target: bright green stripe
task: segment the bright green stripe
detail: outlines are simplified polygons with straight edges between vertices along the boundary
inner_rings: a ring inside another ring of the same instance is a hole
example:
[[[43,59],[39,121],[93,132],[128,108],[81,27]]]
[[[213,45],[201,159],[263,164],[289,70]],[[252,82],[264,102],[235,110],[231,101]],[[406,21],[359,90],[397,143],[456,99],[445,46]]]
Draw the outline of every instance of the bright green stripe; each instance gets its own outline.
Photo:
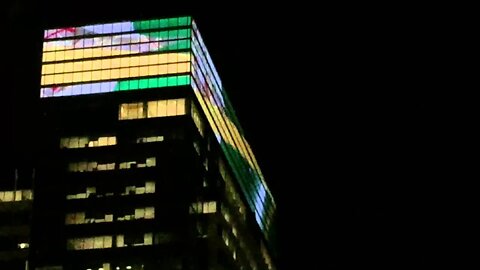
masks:
[[[191,41],[186,39],[182,40],[175,40],[166,42],[167,44],[159,49],[159,51],[169,51],[182,49],[186,49],[190,48],[190,45]]]
[[[173,18],[156,20],[136,21],[133,22],[134,28],[136,30],[146,30],[151,29],[166,28],[170,27],[189,26],[191,25],[191,17],[180,17],[176,18]]]
[[[183,75],[181,76],[174,76],[166,77],[152,78],[132,80],[123,81],[119,81],[114,90],[115,91],[122,91],[142,89],[157,88],[172,86],[189,85],[190,83],[190,75]]]
[[[162,31],[144,32],[140,33],[151,38],[154,38],[162,40],[171,39],[169,40],[176,39],[182,39],[191,37],[191,33],[190,29],[178,29],[174,30]]]

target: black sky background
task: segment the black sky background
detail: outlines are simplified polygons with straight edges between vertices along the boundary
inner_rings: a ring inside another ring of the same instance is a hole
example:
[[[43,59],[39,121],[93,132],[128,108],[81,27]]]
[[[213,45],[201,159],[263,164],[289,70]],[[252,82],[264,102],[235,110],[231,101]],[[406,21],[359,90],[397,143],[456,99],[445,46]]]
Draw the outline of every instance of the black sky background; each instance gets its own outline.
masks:
[[[29,151],[37,142],[26,139],[39,128],[34,113],[38,100],[39,66],[34,59],[40,59],[41,28],[87,23],[98,18],[108,21],[146,16],[152,18],[178,14],[190,14],[194,16],[240,121],[278,204],[279,269],[389,269],[422,268],[450,263],[452,258],[438,255],[446,236],[439,237],[437,222],[444,212],[452,211],[443,200],[434,177],[441,152],[438,125],[449,117],[432,95],[432,82],[436,79],[431,69],[436,62],[437,48],[434,43],[436,24],[424,16],[428,11],[417,6],[329,4],[312,5],[247,2],[217,4],[190,2],[175,4],[159,1],[135,1],[130,4],[111,1],[87,1],[74,2],[30,1],[5,1],[9,52],[7,57],[9,106],[2,108],[9,117],[2,135],[13,142],[5,151],[15,157],[11,162],[31,162],[35,159]]]

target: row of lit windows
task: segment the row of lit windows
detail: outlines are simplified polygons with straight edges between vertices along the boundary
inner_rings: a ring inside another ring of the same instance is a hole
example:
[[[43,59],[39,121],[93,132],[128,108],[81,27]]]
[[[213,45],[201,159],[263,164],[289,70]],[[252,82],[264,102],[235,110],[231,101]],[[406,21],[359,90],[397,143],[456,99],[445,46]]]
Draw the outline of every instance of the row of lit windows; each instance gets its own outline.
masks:
[[[96,147],[116,145],[117,141],[115,136],[107,136],[99,137],[95,139],[91,139],[90,137],[86,136],[82,137],[65,137],[60,139],[60,148],[81,148]]]
[[[173,41],[165,41],[159,42],[159,41],[144,43],[124,45],[118,45],[105,47],[87,48],[79,48],[75,46],[75,48],[61,47],[57,47],[57,51],[47,52],[43,53],[42,59],[43,63],[47,63],[72,60],[84,60],[94,58],[120,56],[129,56],[133,57],[139,54],[151,53],[156,52],[156,53],[181,50],[183,52],[175,52],[185,54],[184,49],[189,49],[191,44],[190,40],[177,40]],[[65,48],[67,50],[60,50]]]
[[[43,53],[47,52],[56,51],[74,48],[86,48],[113,47],[113,49],[121,49],[126,50],[128,45],[141,45],[140,49],[149,49],[146,51],[160,50],[164,47],[180,43],[183,47],[188,44],[191,33],[191,29],[178,29],[180,30],[175,30],[155,32],[147,32],[126,34],[114,35],[109,35],[94,37],[87,37],[80,39],[66,39],[51,41],[47,41],[43,43]]]
[[[164,136],[151,136],[147,137],[141,137],[136,140],[137,143],[142,143],[159,142],[164,141]]]
[[[189,213],[194,214],[198,214],[202,213],[204,214],[211,213],[215,213],[217,210],[217,206],[215,201],[211,201],[207,202],[195,202],[191,204],[189,211]]]
[[[117,143],[116,136],[103,137],[99,137],[95,140],[90,139],[87,135],[86,137],[65,137],[60,139],[60,148],[81,148],[96,147],[116,145]],[[148,137],[141,137],[136,140],[136,144],[137,143],[160,142],[164,140],[164,136],[150,136]]]
[[[71,37],[86,36],[91,35],[91,33],[102,33],[106,34],[128,32],[132,31],[132,25],[134,30],[145,30],[154,29],[169,28],[185,26],[189,26],[191,23],[191,17],[178,17],[176,18],[160,19],[152,20],[125,22],[103,24],[82,26],[75,28],[85,28],[91,30],[88,32],[74,32],[67,36]],[[63,29],[50,29],[44,31],[44,37],[47,39],[57,38],[62,37],[56,34]]]
[[[73,172],[86,172],[95,171],[112,170],[116,170],[115,162],[111,163],[107,163],[101,164],[95,161],[82,161],[80,162],[75,162],[69,163],[68,167],[68,171]],[[156,157],[150,157],[146,158],[145,162],[140,163],[137,161],[129,161],[118,163],[118,168],[120,169],[143,168],[148,167],[152,167],[156,166]]]
[[[191,17],[186,16],[188,17],[182,17],[163,19],[147,20],[134,22],[135,26],[136,29],[143,30],[161,28],[165,28],[183,26],[187,26],[191,25]]]
[[[42,64],[42,75],[77,72],[99,70],[114,69],[141,66],[148,66],[182,62],[186,62],[190,61],[190,53],[164,53],[160,54],[152,54],[135,56],[119,57],[100,59],[77,61],[72,61],[59,63],[47,64]]]
[[[182,63],[175,63],[159,65],[129,67],[112,69],[91,71],[87,71],[72,73],[55,74],[47,75],[43,75],[41,81],[42,86],[49,85],[56,85],[95,81],[109,80],[120,79],[143,76],[154,76],[167,74],[186,73],[190,71],[190,65],[187,61]]]
[[[119,81],[116,87],[119,91],[140,89],[155,88],[170,87],[174,86],[189,85],[190,83],[190,75],[182,75],[180,76],[174,76],[155,78],[150,78],[133,80],[123,81]]]
[[[169,99],[167,100],[162,100],[143,102],[120,104],[119,117],[120,120],[136,119],[149,118],[160,117],[186,115],[185,103],[185,99]]]
[[[33,200],[33,191],[31,190],[18,190],[14,191],[0,191],[0,202],[4,202],[21,201]]]
[[[153,245],[153,233],[145,233],[142,239],[136,239],[132,241],[126,241],[125,236],[121,235],[111,236],[112,235],[81,238],[69,239],[67,241],[67,249],[70,250],[100,249],[116,247],[138,246]],[[116,239],[115,246],[112,239]]]
[[[123,221],[145,219],[153,219],[155,216],[155,207],[146,207],[144,208],[138,208],[134,209],[133,213],[127,213],[123,215],[119,214],[113,215],[115,214],[106,214],[99,218],[87,217],[85,212],[68,213],[66,216],[65,223],[66,225],[79,224],[101,223],[117,221]]]
[[[136,185],[130,186],[126,186],[123,193],[118,194],[122,196],[129,195],[135,195],[148,194],[155,193],[155,182],[151,181],[147,181],[144,185],[140,186],[141,185],[135,186]],[[74,194],[68,194],[66,197],[67,200],[78,199],[95,198],[113,196],[117,194],[114,192],[97,193],[96,187],[87,187],[85,192]]]
[[[182,75],[180,76],[173,76],[154,78],[137,79],[133,80],[113,81],[90,83],[84,84],[68,85],[60,87],[50,88],[49,87],[41,89],[41,97],[64,96],[70,96],[91,94],[112,92],[115,91],[124,91],[142,89],[157,88],[177,86],[186,85],[190,84],[190,75]]]

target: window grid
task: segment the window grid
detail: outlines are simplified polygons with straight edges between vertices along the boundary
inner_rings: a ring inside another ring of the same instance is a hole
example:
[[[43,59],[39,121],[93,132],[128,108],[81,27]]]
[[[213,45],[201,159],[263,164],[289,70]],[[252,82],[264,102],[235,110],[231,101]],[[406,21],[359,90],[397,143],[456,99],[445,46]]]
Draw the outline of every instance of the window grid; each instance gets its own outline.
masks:
[[[73,84],[85,82],[95,82],[106,81],[114,79],[125,79],[133,77],[140,77],[153,76],[178,73],[185,73],[190,71],[190,66],[189,62],[178,62],[176,63],[172,63],[157,65],[158,64],[151,65],[126,67],[110,69],[89,70],[78,72],[74,72],[54,74],[42,75],[41,82],[42,86],[54,85],[54,86],[66,84]]]
[[[94,32],[99,33],[111,34],[118,33],[125,33],[132,32],[132,31],[129,24],[133,24],[135,31],[141,31],[148,30],[159,29],[190,26],[192,23],[191,17],[180,17],[176,18],[159,19],[139,21],[127,22],[112,23],[93,25],[81,26],[75,28],[89,28],[95,30]],[[69,32],[65,31],[65,28],[60,28],[58,29],[50,29],[44,31],[44,38],[47,40],[59,40],[66,37],[61,37],[62,34],[68,33],[67,38],[76,37],[88,37],[93,35],[76,32]]]
[[[186,115],[186,110],[185,99],[170,99],[166,100],[160,100],[143,102],[133,103],[120,104],[119,115],[119,120],[129,120],[136,119],[151,118],[173,116]]]

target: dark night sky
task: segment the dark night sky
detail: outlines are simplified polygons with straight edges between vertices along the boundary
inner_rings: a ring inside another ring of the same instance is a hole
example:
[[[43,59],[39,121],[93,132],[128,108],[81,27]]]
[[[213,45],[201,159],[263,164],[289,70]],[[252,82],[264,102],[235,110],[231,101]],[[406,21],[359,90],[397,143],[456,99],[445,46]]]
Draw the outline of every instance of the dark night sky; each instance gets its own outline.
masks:
[[[24,73],[36,74],[36,68],[30,57],[38,57],[35,51],[35,32],[47,25],[57,25],[74,20],[80,23],[104,16],[113,20],[128,18],[131,13],[158,18],[176,12],[194,15],[250,143],[277,200],[279,211],[280,269],[343,269],[348,268],[391,269],[424,267],[448,262],[448,257],[437,258],[431,248],[441,244],[436,236],[434,220],[439,210],[439,203],[432,189],[432,178],[439,139],[434,131],[442,119],[448,119],[448,115],[431,102],[429,81],[434,79],[429,70],[436,49],[431,43],[433,24],[420,18],[421,10],[390,6],[376,7],[371,6],[323,5],[312,7],[297,5],[268,5],[261,7],[256,3],[224,4],[211,11],[212,4],[174,5],[156,1],[149,7],[137,7],[117,1],[87,1],[35,4],[25,1],[7,1],[9,41],[22,40],[22,44],[9,47],[15,52],[28,51],[11,62],[10,99],[14,101],[5,109],[15,113],[7,125],[9,139],[13,125],[18,128],[16,139],[35,128],[35,123],[21,107],[34,107],[37,94],[35,83],[20,88],[33,93],[18,93],[19,83]],[[13,150],[19,160],[28,160],[19,148]],[[35,24],[27,23],[26,18],[40,22]],[[28,100],[20,106],[18,100]],[[63,15],[65,9],[72,12]],[[19,124],[26,119],[28,124]]]

